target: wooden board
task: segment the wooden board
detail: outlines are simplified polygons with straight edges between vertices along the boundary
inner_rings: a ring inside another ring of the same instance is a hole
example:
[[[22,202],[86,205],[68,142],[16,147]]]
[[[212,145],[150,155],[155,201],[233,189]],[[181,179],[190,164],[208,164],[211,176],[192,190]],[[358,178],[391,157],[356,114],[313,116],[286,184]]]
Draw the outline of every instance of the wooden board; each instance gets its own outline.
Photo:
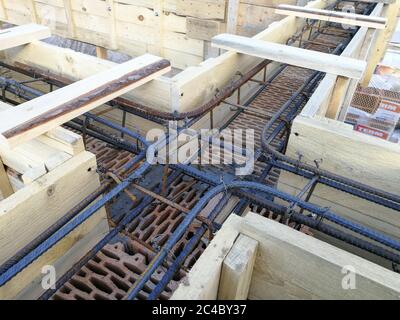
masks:
[[[211,38],[220,33],[220,23],[216,21],[205,20],[193,18],[187,18],[187,36],[194,39],[209,41],[211,40]]]
[[[187,279],[173,295],[173,299],[191,300],[204,299],[215,299],[217,292],[226,288],[224,276],[221,272],[222,259],[229,262],[227,257],[232,253],[245,256],[250,246],[243,248],[238,252],[235,247],[238,243],[235,239],[245,236],[253,245],[258,244],[248,299],[253,300],[304,299],[345,299],[349,300],[358,299],[400,299],[400,275],[366,260],[274,221],[253,213],[249,213],[244,217],[231,216],[205,251],[205,258],[200,258],[189,273]],[[245,279],[245,273],[239,273],[239,279]],[[228,292],[231,296],[235,295],[234,291]],[[248,270],[245,266],[242,270]]]
[[[22,45],[27,44],[34,41],[43,39],[47,38],[51,36],[51,32],[49,28],[44,26],[33,24],[27,24],[29,25],[24,25],[2,30],[0,30],[0,51]]]
[[[137,87],[171,70],[169,62],[158,57],[150,55],[143,56],[129,61],[104,72],[80,81],[20,105],[12,109],[6,111],[2,114],[7,121],[0,122],[0,131],[2,135],[2,144],[5,148],[14,147],[26,141],[28,141],[58,126]]]
[[[250,289],[249,299],[361,299],[400,299],[400,275],[328,244],[301,233],[283,225],[255,214],[249,214],[241,225],[240,229],[241,233],[250,237],[259,242],[259,249]],[[353,275],[355,280],[355,287],[351,289],[345,289],[353,283],[347,281]],[[349,272],[354,272],[350,277]]]
[[[306,8],[297,6],[282,4],[278,5],[275,11],[277,14],[286,15],[304,18],[309,19],[325,21],[343,24],[344,25],[349,25],[372,28],[381,29],[385,28],[387,22],[387,18],[377,17],[372,17],[359,14],[328,10],[320,9],[316,9]]]
[[[236,240],[239,234],[237,225],[241,220],[238,216],[232,215],[224,224],[224,226],[218,233],[210,246],[206,249],[192,269],[188,276],[175,292],[171,299],[172,300],[213,300],[217,299],[220,276],[224,259],[228,254],[232,246]]]
[[[116,63],[78,52],[39,41],[25,46],[5,51],[7,58],[7,62],[13,65],[20,66],[20,65],[37,68],[46,73],[72,81],[78,81],[115,67]],[[167,77],[161,76],[127,93],[123,97],[156,109],[162,111],[170,111],[171,80]],[[46,59],[42,58],[46,55]]]
[[[223,264],[218,295],[218,300],[247,300],[257,254],[258,242],[253,239],[243,235],[240,235],[225,259]]]
[[[95,191],[100,184],[98,175],[96,172],[97,167],[95,156],[87,152],[83,152],[60,166],[55,170],[51,172],[15,193],[0,203],[0,241],[2,249],[0,253],[0,264],[3,263],[20,249],[26,245],[53,224],[71,209],[91,193]]]
[[[265,41],[228,34],[222,34],[212,38],[212,45],[219,48],[233,51],[265,59],[296,66],[315,70],[350,78],[359,79],[361,78],[366,67],[366,62],[360,60],[319,52]]]

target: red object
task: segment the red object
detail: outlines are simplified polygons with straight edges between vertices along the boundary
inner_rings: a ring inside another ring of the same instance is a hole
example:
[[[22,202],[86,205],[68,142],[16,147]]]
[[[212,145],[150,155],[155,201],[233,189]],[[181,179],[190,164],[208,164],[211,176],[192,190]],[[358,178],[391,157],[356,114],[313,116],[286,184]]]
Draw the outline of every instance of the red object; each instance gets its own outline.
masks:
[[[373,136],[386,140],[388,140],[389,136],[389,134],[388,133],[377,129],[362,125],[356,125],[355,128],[356,131]]]

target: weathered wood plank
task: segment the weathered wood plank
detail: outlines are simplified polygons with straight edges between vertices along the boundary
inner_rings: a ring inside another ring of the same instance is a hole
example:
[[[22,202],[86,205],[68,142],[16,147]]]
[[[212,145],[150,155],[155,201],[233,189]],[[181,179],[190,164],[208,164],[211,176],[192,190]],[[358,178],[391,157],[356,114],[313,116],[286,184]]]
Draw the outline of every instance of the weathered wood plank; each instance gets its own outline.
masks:
[[[106,71],[86,79],[80,81],[20,105],[10,110],[4,111],[2,115],[7,121],[0,122],[0,128],[2,143],[3,147],[14,147],[26,141],[28,141],[58,126],[139,86],[165,73],[170,71],[170,64],[168,61],[152,55],[144,55]]]
[[[380,29],[384,29],[387,22],[386,18],[379,17],[375,17],[367,16],[359,14],[336,11],[320,9],[315,9],[296,6],[290,5],[282,4],[278,5],[275,11],[278,14],[299,17],[309,19],[340,23],[345,25],[349,25],[372,28]]]

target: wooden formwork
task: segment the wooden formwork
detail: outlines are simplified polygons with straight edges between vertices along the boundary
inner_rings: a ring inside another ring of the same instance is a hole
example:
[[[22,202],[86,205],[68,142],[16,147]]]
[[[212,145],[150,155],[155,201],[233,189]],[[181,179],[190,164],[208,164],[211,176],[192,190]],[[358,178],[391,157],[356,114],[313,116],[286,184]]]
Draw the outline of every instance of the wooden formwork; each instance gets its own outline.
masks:
[[[212,54],[209,44],[211,37],[227,29],[241,32],[247,35],[253,35],[263,29],[265,25],[280,18],[272,9],[261,6],[259,1],[221,0],[149,0],[145,1],[93,0],[70,0],[58,1],[28,0],[1,0],[0,5],[0,19],[11,23],[20,24],[36,23],[50,26],[55,35],[90,43],[105,48],[119,51],[135,56],[141,55],[147,52],[162,56],[172,61],[173,66],[182,69],[198,64]],[[261,4],[276,4],[276,1],[263,1]],[[283,2],[295,4],[295,0],[288,0]]]
[[[0,203],[0,264],[7,262],[18,252],[29,245],[72,210],[100,188],[100,183],[95,155],[85,151],[82,137],[59,126],[157,77],[170,71],[170,64],[167,60],[151,55],[145,55],[115,66],[110,69],[29,101],[13,106],[4,103],[0,103],[1,120],[0,155],[2,162],[0,168],[0,187],[3,198]],[[47,288],[42,286],[42,272],[46,266],[54,266],[57,280],[102,239],[109,231],[106,212],[103,207],[92,215],[76,228],[24,268],[0,288],[0,299],[37,299]],[[9,29],[0,32],[1,50],[11,49],[50,36],[49,28],[36,25],[28,25]],[[40,58],[45,61],[49,56],[48,52]]]
[[[4,263],[60,219],[71,209],[100,187],[95,156],[84,150],[83,142],[80,136],[61,128],[57,128],[53,131],[26,143],[11,152],[2,153],[1,157],[7,169],[8,175],[3,182],[11,181],[12,191],[0,203],[0,264]],[[30,299],[37,298],[44,290],[41,285],[43,267],[50,265],[55,267],[57,279],[59,278],[92,248],[108,231],[108,224],[105,209],[101,209],[78,228],[40,257],[5,285],[0,288],[0,299],[7,299],[19,298]],[[3,183],[0,190],[5,194]]]
[[[359,81],[328,74],[322,81],[300,115],[294,120],[287,152],[290,157],[297,158],[301,157],[301,161],[314,165],[315,161],[319,162],[321,168],[388,192],[394,194],[400,194],[400,145],[354,131],[352,126],[343,122]],[[399,239],[400,219],[396,211],[365,201],[345,193],[337,191],[319,184],[316,189],[311,201],[324,207],[328,207],[349,219],[361,223]],[[361,28],[343,53],[344,56],[359,58],[368,62],[368,66],[360,83],[368,83],[375,67],[384,53],[387,42],[390,38],[396,23],[400,0],[388,5],[378,5],[373,13],[389,18],[385,29],[377,30]],[[300,177],[286,172],[282,172],[279,183],[279,188],[292,194],[297,194],[307,182]]]
[[[238,297],[246,298],[250,280],[250,298],[375,298],[374,292],[382,293],[382,297],[398,298],[399,284],[389,279],[396,279],[397,275],[378,266],[312,238],[306,239],[294,231],[280,230],[281,226],[267,220],[260,221],[259,229],[250,220],[257,219],[251,215],[243,220],[232,217],[217,236],[213,244],[191,272],[188,286],[182,285],[174,297],[215,298],[226,283],[237,288],[230,287],[229,292],[236,292]],[[328,74],[322,82],[301,115],[294,123],[288,151],[288,155],[295,156],[301,153],[305,161],[312,163],[323,158],[322,167],[393,193],[399,193],[395,162],[399,155],[398,146],[387,143],[353,132],[350,127],[338,121],[342,104],[350,99],[358,81]],[[134,90],[125,90],[122,96],[158,110],[170,112],[185,112],[190,111],[209,101],[239,73],[245,73],[262,61],[261,58],[229,51],[188,68],[173,77],[157,76]],[[5,53],[8,63],[18,66],[27,66],[37,68],[54,75],[77,81],[116,68],[115,63],[38,41],[28,44],[6,49]],[[336,197],[334,191],[319,186],[312,201],[327,206],[349,218],[394,236],[398,235],[398,217],[390,210],[377,211],[369,204],[341,194]],[[362,27],[343,54],[345,56],[369,61],[371,66],[377,58],[378,47],[390,32],[393,9],[398,8],[399,1],[389,4],[379,4],[373,13],[379,16],[388,16],[390,22],[385,30],[378,30]],[[81,7],[71,7],[75,1],[65,1],[56,11],[63,10],[66,19],[64,27],[56,22],[55,33],[104,47],[124,51],[111,31],[104,40],[98,33],[78,30],[74,17],[90,14],[81,10],[83,1],[77,1]],[[45,198],[53,194],[52,187],[59,180],[53,180],[49,169],[54,160],[43,159],[38,168],[45,168],[44,176],[33,170],[14,169],[22,175],[21,189],[4,200],[0,205],[7,203],[17,194],[27,196],[36,192]],[[290,16],[272,24],[252,39],[283,44],[306,25],[306,20]],[[39,1],[19,1],[22,14],[7,7],[9,1],[1,0],[0,5],[0,20],[18,24],[24,19],[40,22],[41,16],[36,9],[45,5]],[[268,246],[276,247],[276,237],[305,267],[299,270],[291,263],[281,273],[265,275],[266,270],[270,271],[264,257],[286,263],[290,259],[285,255],[279,256]],[[354,265],[360,284],[360,290],[344,291],[338,287],[341,271],[347,265]],[[3,297],[32,297],[31,290],[27,293],[21,291],[29,280],[23,271],[8,286],[0,289]],[[74,169],[66,166],[81,157],[91,157],[84,151],[70,158],[55,157],[60,163],[53,165],[54,171],[60,174],[56,179],[63,181],[69,169],[75,177]],[[294,194],[305,184],[300,178],[282,173],[279,187]],[[55,247],[29,268],[39,276],[41,265],[61,260],[61,253]],[[186,16],[185,28],[190,29],[192,23],[200,31],[198,19],[211,25],[215,20],[196,16],[200,11],[196,10]],[[105,232],[106,227],[93,229],[93,225],[100,223],[97,219],[83,231],[96,230],[90,241],[82,241],[87,247],[78,250],[77,257]],[[227,17],[234,29],[241,12],[231,6],[223,18],[215,18],[220,22]],[[25,143],[42,143],[42,139],[55,142],[51,133],[42,131]],[[67,252],[81,235],[77,229],[77,236],[63,240],[59,244],[63,253]],[[335,2],[328,0],[314,0],[306,6],[312,9],[321,9]],[[249,258],[241,265],[243,270],[235,270],[237,251],[246,253]],[[329,275],[319,274],[315,267],[318,263],[326,266]],[[243,96],[253,91],[257,84],[246,84],[243,89]],[[158,52],[174,61],[176,57],[167,56],[164,43],[158,45]],[[228,109],[217,114],[216,126],[226,118]],[[210,121],[208,114],[195,126],[206,128]],[[182,5],[192,4],[184,10],[196,8],[196,1],[183,1],[177,1]],[[122,5],[115,1],[95,1],[93,5],[105,4]],[[116,20],[107,16],[97,20],[105,21],[103,27]],[[1,156],[5,165],[9,166],[11,161],[8,153]],[[279,63],[272,63],[267,70],[267,75],[272,73]],[[127,127],[137,125],[138,118],[132,116]],[[308,268],[318,276],[314,279],[303,272]],[[225,257],[232,248],[232,253],[225,262],[227,266],[222,268]],[[103,212],[91,217],[104,220]],[[211,266],[204,267],[204,261],[213,262]],[[166,10],[162,11],[162,19],[167,19]],[[264,234],[270,235],[269,242],[265,242]],[[280,234],[289,234],[286,239],[279,238]],[[330,192],[329,200],[324,196],[324,192]],[[371,211],[376,212],[375,216],[364,214]],[[152,123],[145,123],[145,128],[151,128]],[[62,28],[67,29],[67,34],[61,33]],[[108,117],[115,120],[117,116],[113,114]],[[101,103],[89,108],[102,107]],[[25,239],[25,244],[34,238],[33,234],[31,239]],[[231,296],[220,293],[225,299]],[[255,274],[251,275],[253,262]],[[69,202],[62,209],[72,206]],[[125,3],[133,10],[133,4]],[[53,250],[60,255],[52,256]],[[47,200],[38,203],[44,206]],[[236,1],[241,9],[244,5]],[[98,181],[97,176],[89,180]],[[251,229],[250,234],[244,225]],[[38,213],[45,209],[38,208]],[[240,232],[240,239],[235,242]],[[317,281],[327,284],[322,286]],[[206,44],[208,40],[200,39]],[[300,248],[297,243],[305,245]]]
[[[0,264],[4,263],[32,241],[48,229],[68,212],[97,189],[100,185],[95,156],[85,150],[82,137],[68,130],[58,127],[57,128],[26,142],[11,150],[2,150],[0,154],[2,161],[2,177],[0,186],[2,197],[0,204]],[[56,278],[60,277],[80,259],[103,237],[107,234],[109,229],[104,207],[60,242],[45,253],[5,285],[0,288],[0,299],[13,299],[17,298],[28,299],[37,298],[44,290],[41,285],[42,276],[42,269],[47,265],[55,266]],[[10,105],[0,102],[0,112],[12,109]]]
[[[321,299],[389,299],[400,300],[400,275],[345,251],[276,222],[250,212],[246,217],[231,216],[192,269],[187,278],[173,295],[172,300],[236,300]]]

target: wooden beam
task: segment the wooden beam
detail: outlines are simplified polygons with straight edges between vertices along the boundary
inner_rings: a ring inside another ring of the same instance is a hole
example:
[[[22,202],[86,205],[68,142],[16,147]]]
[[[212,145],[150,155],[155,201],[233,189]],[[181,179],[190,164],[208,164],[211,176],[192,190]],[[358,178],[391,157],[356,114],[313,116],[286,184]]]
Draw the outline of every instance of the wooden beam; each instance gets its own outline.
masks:
[[[72,7],[71,0],[63,0],[63,3],[66,17],[67,21],[68,37],[71,37],[69,38],[74,39],[76,36],[76,29],[75,24]]]
[[[369,84],[377,66],[383,57],[389,42],[397,23],[397,15],[399,11],[400,5],[400,1],[396,0],[394,3],[384,6],[383,11],[383,15],[387,17],[388,21],[385,30],[379,30],[374,36],[372,43],[373,43],[368,55],[367,61],[368,65],[367,69],[361,83],[362,86],[367,87]]]
[[[345,80],[340,80],[339,77],[328,73],[321,82],[303,109],[302,115],[306,117],[313,117],[317,115],[322,117],[326,116],[328,108],[335,110],[333,117],[334,119],[336,116],[336,111],[340,109],[340,114],[343,114],[347,108],[342,102],[349,104],[353,95],[354,90],[358,83],[358,79],[351,79],[349,84],[347,85]],[[341,56],[355,58],[362,60],[366,60],[366,55],[371,43],[371,38],[373,34],[381,31],[373,29],[369,29],[365,27],[361,27],[342,53]],[[370,16],[380,16],[383,8],[383,4],[378,4],[372,12]],[[335,97],[334,89],[337,89],[340,95]],[[344,90],[346,94],[343,95]],[[348,88],[346,92],[346,87]]]
[[[328,107],[326,115],[327,118],[334,119],[334,120],[338,119],[339,114],[341,110],[342,105],[345,98],[346,93],[350,83],[350,79],[349,78],[338,76],[337,80],[333,89],[331,98]]]
[[[352,1],[355,2],[359,2],[370,3],[387,4],[391,4],[395,2],[397,0],[356,0],[358,1],[354,0]]]
[[[2,160],[0,158],[0,189],[3,199],[8,197],[14,193],[14,191],[11,185],[9,178],[7,174]]]
[[[29,25],[24,25],[7,29],[0,30],[0,50],[4,50],[22,45],[27,44],[34,41],[44,39],[50,37],[51,33],[49,28],[44,26],[33,24],[27,24]]]
[[[5,111],[2,115],[4,120],[0,123],[1,143],[3,147],[14,147],[26,141],[33,139],[38,136],[115,98],[165,73],[170,71],[170,64],[167,60],[151,55],[144,55],[140,57],[119,65],[109,70],[80,81],[20,105],[10,110]]]
[[[355,59],[324,53],[289,46],[235,35],[226,34],[222,34],[213,38],[212,45],[219,48],[233,51],[261,58],[275,61],[301,67],[338,75],[350,78],[360,79],[366,67],[366,62]]]
[[[239,15],[240,1],[241,0],[229,0],[228,5],[227,25],[227,29],[226,32],[232,34],[237,34],[237,28]]]
[[[254,239],[260,243],[249,296],[250,300],[267,299],[327,299],[331,300],[374,299],[400,299],[400,275],[396,273],[321,241],[292,229],[287,226],[265,218],[260,215],[249,213],[240,226],[241,233]],[[346,282],[347,278],[355,282]]]
[[[110,33],[109,31],[110,37],[110,44],[109,49],[114,50],[118,50],[117,37],[117,23],[116,12],[116,8],[114,0],[106,0],[107,9],[109,17],[110,23]]]
[[[64,128],[59,127],[30,141],[24,143],[12,150],[0,150],[0,155],[4,164],[18,173],[22,181],[26,186],[47,173],[54,170],[60,165],[70,159],[75,155],[84,151],[83,141],[82,137]],[[14,108],[10,105],[0,102],[0,113]]]
[[[308,8],[291,5],[282,4],[278,5],[275,11],[278,14],[299,17],[308,19],[319,20],[356,26],[380,29],[384,29],[387,22],[387,18],[378,17],[374,17],[351,13],[344,12],[319,9]]]
[[[359,182],[393,194],[400,194],[400,177],[397,173],[400,169],[400,148],[397,144],[358,132],[354,131],[353,126],[337,121],[325,118],[300,115],[294,120],[287,151],[288,156],[298,158],[300,153],[302,162],[312,165],[318,159],[321,163],[321,168],[342,176],[347,176]],[[398,238],[400,234],[400,221],[398,213],[395,211],[323,185],[318,185],[311,199],[312,202],[322,207],[329,207],[334,212],[340,213],[344,217],[392,237]],[[295,195],[304,187],[305,182],[302,178],[295,175],[282,173],[279,182],[279,189]]]
[[[207,247],[207,248],[193,267],[186,281],[180,285],[170,300],[217,300],[218,290],[223,261],[228,254],[239,235],[238,225],[241,221],[240,217],[233,215],[231,215],[213,240],[211,245]]]
[[[240,235],[238,239],[233,246],[227,257],[225,259],[223,264],[219,288],[218,300],[247,300],[257,253],[258,242],[244,235]]]
[[[31,14],[31,19],[32,23],[38,24],[39,23],[39,19],[37,13],[35,0],[28,0],[28,4],[29,10]]]
[[[67,211],[75,206],[92,193],[101,185],[96,169],[96,157],[88,152],[82,152],[52,172],[30,185],[20,190],[0,203],[1,214],[0,219],[0,265],[12,257],[17,251],[25,246],[64,216]],[[108,227],[105,209],[102,208],[84,223],[41,256],[9,282],[0,288],[0,299],[13,299],[27,289],[34,290],[23,296],[27,299],[35,299],[44,291],[40,280],[42,267],[46,265],[55,265],[58,279],[78,261],[108,233]]]
[[[74,51],[70,49],[58,47],[41,41],[37,41],[26,45],[5,51],[8,63],[16,66],[31,67],[38,69],[46,74],[48,73],[53,76],[65,78],[70,81],[78,81],[115,67],[118,64],[108,60],[104,60],[93,56]],[[125,98],[147,106],[151,106],[157,110],[171,112],[170,101],[172,79],[165,76],[162,76],[139,87],[123,96]],[[46,59],[42,58],[46,55]]]

